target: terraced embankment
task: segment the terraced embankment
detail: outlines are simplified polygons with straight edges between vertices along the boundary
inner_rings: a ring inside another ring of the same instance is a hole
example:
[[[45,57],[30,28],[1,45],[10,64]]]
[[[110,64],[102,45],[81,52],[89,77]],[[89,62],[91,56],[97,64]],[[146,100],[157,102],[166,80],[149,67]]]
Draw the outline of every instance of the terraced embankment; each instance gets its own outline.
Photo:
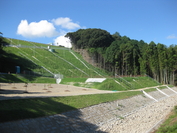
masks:
[[[125,133],[143,133],[150,132],[153,127],[164,119],[166,116],[176,104],[177,100],[177,95],[172,91],[168,89],[161,90],[171,97],[168,97],[158,91],[147,93],[159,101],[157,102],[149,98],[143,94],[126,99],[114,101],[115,102],[104,103],[77,110],[75,110],[47,117],[32,119],[21,120],[12,122],[0,123],[0,131],[6,133],[11,133],[16,132],[20,133],[25,132],[29,133],[32,132],[37,132],[41,133],[48,132],[68,132],[81,133],[85,132],[86,133],[90,132],[113,133],[120,133],[118,132]],[[177,88],[173,88],[176,92]]]
[[[173,93],[169,94],[169,90],[168,89],[164,89],[163,92],[167,91],[169,95],[172,95],[169,97],[160,97],[157,91],[149,93],[149,94],[154,96],[157,100],[160,100],[158,102],[150,101],[147,100],[143,106],[127,115],[124,115],[127,117],[122,117],[121,119],[113,121],[100,127],[99,131],[100,130],[107,132],[114,133],[150,133],[156,129],[164,120],[165,118],[171,111],[176,104],[177,100],[177,95],[176,95]],[[177,91],[176,87],[172,89],[176,89]],[[138,97],[136,98],[140,100]],[[134,104],[136,103],[135,101]]]

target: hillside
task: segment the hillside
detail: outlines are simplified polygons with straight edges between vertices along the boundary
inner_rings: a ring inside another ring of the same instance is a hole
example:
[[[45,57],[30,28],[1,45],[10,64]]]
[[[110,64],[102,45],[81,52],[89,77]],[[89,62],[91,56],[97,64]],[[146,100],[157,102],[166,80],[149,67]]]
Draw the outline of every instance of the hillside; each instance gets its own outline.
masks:
[[[29,42],[21,40],[11,39],[6,39],[8,40],[10,45],[4,49],[6,57],[4,56],[3,64],[1,67],[1,72],[10,72],[8,71],[15,73],[15,66],[20,66],[21,72],[21,73],[26,72],[31,72],[35,74],[39,74],[51,76],[55,74],[60,74],[65,76],[66,77],[99,77],[106,76],[106,73],[102,72],[84,61],[78,54],[71,50],[66,48],[61,47],[53,46],[52,45],[50,49],[48,49],[48,45],[31,42]],[[54,50],[54,52],[50,52],[49,50]],[[11,59],[9,61],[8,55]],[[4,59],[8,58],[8,60]]]
[[[105,71],[91,65],[84,60],[81,55],[72,50],[63,47],[53,46],[48,47],[49,45],[26,41],[6,38],[6,42],[10,45],[4,47],[4,52],[1,58],[1,62],[0,71],[2,73],[11,73],[9,74],[4,74],[0,76],[0,82],[23,82],[54,83],[56,82],[54,77],[57,73],[62,80],[61,84],[67,84],[92,88],[112,90],[123,90],[136,89],[146,87],[159,85],[159,83],[148,77],[124,77],[126,78],[121,77],[111,78]],[[104,78],[108,78],[102,83],[84,83],[89,78]],[[20,71],[18,74],[16,66],[20,66]],[[146,83],[148,80],[148,84]]]
[[[111,35],[110,33],[106,31],[101,29],[97,29],[93,28],[94,29],[81,29],[75,32],[66,33],[66,37],[69,37],[72,43],[74,50],[77,51],[90,63],[109,72],[113,77],[115,74],[124,76],[131,75],[144,75],[146,74],[152,77],[159,82],[163,84],[177,84],[177,45],[171,45],[168,47],[163,44],[153,42],[147,43],[142,40],[138,40],[132,39],[126,36],[122,36],[117,32]],[[86,53],[91,58],[85,58]]]

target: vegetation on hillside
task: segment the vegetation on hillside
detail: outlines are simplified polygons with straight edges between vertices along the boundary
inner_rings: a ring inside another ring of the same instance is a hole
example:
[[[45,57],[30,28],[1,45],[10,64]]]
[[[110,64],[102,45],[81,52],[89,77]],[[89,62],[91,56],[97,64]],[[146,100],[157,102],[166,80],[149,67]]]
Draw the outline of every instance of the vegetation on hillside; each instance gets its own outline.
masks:
[[[83,60],[81,56],[76,53],[75,52],[68,49],[62,48],[55,46],[51,46],[54,51],[55,52],[50,52],[48,48],[48,45],[36,43],[13,39],[6,39],[7,43],[11,44],[10,47],[5,47],[4,49],[4,53],[0,59],[2,63],[2,65],[0,68],[0,72],[4,72],[5,73],[10,72],[15,73],[16,71],[15,67],[20,65],[21,74],[29,74],[33,76],[52,76],[53,78],[53,74],[60,74],[64,75],[65,79],[67,77],[97,77],[101,77],[102,75],[106,76],[107,74],[103,71],[94,67]]]
[[[113,78],[108,78],[101,83],[97,82],[90,83],[84,82],[88,79],[86,78],[66,78],[61,81],[61,84],[72,85],[76,86],[89,88],[93,88],[101,90],[119,91],[133,90],[143,88],[157,86],[161,86],[161,84],[160,84],[154,80],[146,76],[142,77],[131,77]]]
[[[35,75],[37,76],[25,74],[0,74],[0,82],[5,83],[51,83],[55,84],[56,82],[56,80],[52,77],[46,77],[38,75],[39,76]]]
[[[159,84],[147,76],[139,78],[137,77],[123,77],[115,78],[108,77],[106,73],[96,68],[84,61],[80,55],[71,50],[66,49],[62,48],[62,49],[56,46],[51,46],[56,52],[51,52],[47,49],[48,45],[24,41],[22,40],[10,39],[6,38],[6,42],[8,42],[9,46],[4,48],[4,53],[0,59],[2,64],[0,68],[0,72],[8,73],[13,73],[7,75],[0,75],[0,82],[8,82],[13,83],[17,82],[40,83],[55,83],[54,75],[53,76],[50,72],[54,74],[64,74],[64,78],[60,84],[66,84],[84,87],[91,88],[95,88],[105,90],[118,90],[116,91],[133,89],[142,88],[150,86],[155,86],[159,85]],[[110,78],[103,83],[85,83],[86,79],[92,77],[104,77]],[[16,73],[16,66],[20,66],[20,70],[21,70],[19,74],[13,74]],[[145,78],[145,82],[141,79]],[[44,66],[47,70],[43,69]],[[149,84],[144,83],[148,82]]]
[[[73,45],[73,49],[87,49],[91,56],[94,56],[96,62],[101,69],[97,69],[83,60],[79,54],[73,51],[72,52],[68,49],[57,49],[60,47],[52,46],[52,48],[56,50],[53,53],[48,51],[47,48],[48,45],[13,39],[6,39],[6,43],[18,46],[16,47],[8,47],[4,48],[4,54],[1,54],[0,59],[1,61],[0,72],[15,72],[15,66],[20,66],[22,71],[29,71],[35,74],[42,74],[46,76],[51,76],[51,72],[54,74],[62,74],[66,77],[104,77],[108,75],[104,72],[109,72],[109,75],[117,77],[127,75],[131,76],[134,75],[148,75],[163,84],[175,84],[177,69],[177,45],[172,45],[167,47],[163,44],[155,44],[153,41],[148,44],[141,40],[140,41],[131,39],[126,36],[122,36],[117,32],[112,35],[108,32],[104,30],[100,29],[80,29],[79,31],[67,33],[69,34],[65,35],[70,38]],[[102,69],[103,71],[99,71]],[[75,55],[71,54],[74,53]]]
[[[142,94],[142,92],[138,91],[134,91],[132,92],[124,92],[120,93],[104,94],[87,95],[73,96],[61,97],[41,98],[26,99],[8,100],[1,100],[0,103],[0,122],[14,121],[15,120],[32,118],[45,116],[57,114],[68,111],[72,110],[86,107],[106,102],[114,101],[115,100],[128,98],[137,95]]]
[[[113,42],[113,38],[107,31],[100,29],[79,29],[81,30],[76,31],[78,32],[68,33],[66,36],[70,38],[73,43],[76,44],[73,46],[80,49],[87,48],[94,48],[107,47]]]
[[[153,132],[156,133],[176,133],[177,131],[177,106],[175,106],[173,110],[170,114],[169,118],[165,120],[165,121],[160,127],[157,131]]]
[[[91,54],[93,56],[97,58],[95,61],[100,64],[99,66],[104,69],[112,73],[113,77],[116,73],[116,75],[144,75],[146,74],[152,77],[161,83],[166,84],[175,84],[177,69],[177,45],[171,45],[168,47],[163,44],[159,43],[157,44],[152,41],[148,44],[141,40],[140,41],[132,39],[126,36],[121,36],[117,31],[115,34],[111,35],[107,32],[103,30],[99,29],[83,29],[75,32],[69,32],[66,36],[70,38],[75,49],[81,49],[83,48],[88,50]],[[101,34],[104,32],[106,34]],[[97,33],[95,36],[95,32]]]

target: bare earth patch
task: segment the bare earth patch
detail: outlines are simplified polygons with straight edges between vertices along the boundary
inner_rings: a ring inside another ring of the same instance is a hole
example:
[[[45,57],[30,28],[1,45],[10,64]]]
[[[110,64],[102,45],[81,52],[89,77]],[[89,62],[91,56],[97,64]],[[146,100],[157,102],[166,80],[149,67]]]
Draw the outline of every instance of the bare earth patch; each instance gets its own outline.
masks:
[[[42,97],[53,97],[64,96],[81,95],[94,94],[111,93],[116,93],[112,91],[107,91],[94,89],[88,88],[78,87],[69,85],[57,84],[42,84],[38,83],[34,84],[28,83],[30,84],[20,83],[15,83],[15,88],[13,88],[14,86],[14,84],[5,83],[1,83],[0,96],[0,100],[10,99],[25,98]],[[29,93],[21,93],[27,91]],[[67,93],[70,92],[72,93]]]

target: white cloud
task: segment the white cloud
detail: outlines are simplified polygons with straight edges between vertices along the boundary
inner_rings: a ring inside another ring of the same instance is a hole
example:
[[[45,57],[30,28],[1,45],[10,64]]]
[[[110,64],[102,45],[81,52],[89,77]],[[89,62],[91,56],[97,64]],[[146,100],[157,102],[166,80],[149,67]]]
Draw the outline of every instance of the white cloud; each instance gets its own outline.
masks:
[[[28,21],[26,20],[21,20],[20,24],[18,25],[17,34],[21,35],[28,38],[44,37],[52,37],[57,35],[58,33],[55,29],[54,25],[46,20],[42,20],[38,22],[32,22],[28,24]]]
[[[78,24],[73,22],[72,21],[70,18],[66,17],[65,18],[61,17],[60,18],[54,19],[52,21],[55,25],[60,26],[63,28],[70,29],[70,30],[80,28],[82,27]]]
[[[177,36],[174,34],[167,36],[167,39],[177,39]]]
[[[64,36],[61,36],[57,37],[54,41],[54,45],[60,46],[58,45],[63,46],[69,48],[71,48],[72,47],[70,39]]]

